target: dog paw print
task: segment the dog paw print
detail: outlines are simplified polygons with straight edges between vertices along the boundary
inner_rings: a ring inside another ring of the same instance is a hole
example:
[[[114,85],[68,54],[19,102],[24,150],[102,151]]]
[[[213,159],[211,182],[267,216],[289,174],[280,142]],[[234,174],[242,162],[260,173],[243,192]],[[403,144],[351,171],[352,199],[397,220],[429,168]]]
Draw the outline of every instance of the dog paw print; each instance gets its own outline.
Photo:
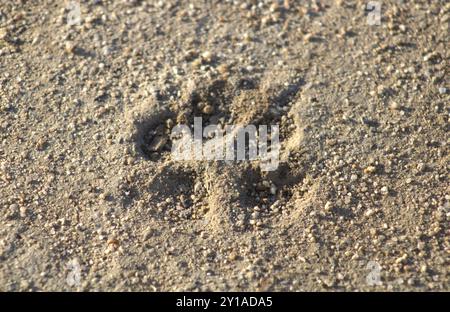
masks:
[[[258,162],[214,160],[196,160],[176,161],[171,158],[172,140],[171,136],[174,125],[183,124],[192,127],[195,118],[202,117],[203,127],[217,124],[223,126],[230,124],[250,125],[275,124],[285,122],[289,107],[300,87],[300,82],[287,84],[280,90],[265,87],[255,80],[241,78],[233,80],[214,80],[208,83],[200,82],[193,88],[183,94],[180,100],[168,102],[164,105],[154,102],[149,105],[135,108],[127,117],[131,126],[130,137],[137,153],[146,160],[151,177],[142,186],[135,189],[143,189],[148,200],[148,212],[156,219],[174,223],[201,221],[215,231],[243,231],[259,226],[260,220],[274,213],[272,208],[284,201],[288,201],[292,195],[292,186],[303,178],[303,174],[292,168],[287,168],[285,164],[281,164],[280,168],[269,173],[262,173]],[[287,137],[292,128],[282,125],[282,137]]]

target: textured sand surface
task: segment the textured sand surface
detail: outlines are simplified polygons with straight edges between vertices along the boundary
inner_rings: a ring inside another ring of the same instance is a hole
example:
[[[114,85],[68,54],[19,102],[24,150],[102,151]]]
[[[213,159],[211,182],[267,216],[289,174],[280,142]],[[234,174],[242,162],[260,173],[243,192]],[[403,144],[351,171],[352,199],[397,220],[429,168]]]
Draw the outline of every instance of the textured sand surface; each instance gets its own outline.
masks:
[[[382,1],[380,25],[370,25],[366,1],[182,1],[81,1],[79,24],[67,25],[72,12],[65,1],[0,1],[0,291],[72,290],[85,291],[262,290],[289,291],[312,290],[389,290],[450,291],[449,264],[450,249],[449,138],[449,28],[450,4],[446,1]],[[263,172],[259,161],[175,161],[171,158],[169,133],[175,124],[192,124],[194,117],[202,117],[205,124],[280,125],[280,164],[276,171]]]

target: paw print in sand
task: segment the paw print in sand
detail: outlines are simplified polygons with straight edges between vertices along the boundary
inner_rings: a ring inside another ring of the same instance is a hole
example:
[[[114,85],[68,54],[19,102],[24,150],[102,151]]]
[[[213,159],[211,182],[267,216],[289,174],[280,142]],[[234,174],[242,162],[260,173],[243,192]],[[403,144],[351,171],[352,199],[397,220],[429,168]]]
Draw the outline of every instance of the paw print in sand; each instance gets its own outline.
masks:
[[[146,202],[152,218],[172,223],[196,221],[204,222],[210,229],[218,231],[240,231],[257,228],[262,224],[261,220],[279,212],[280,207],[290,199],[293,193],[292,187],[304,179],[304,173],[301,167],[292,168],[282,159],[277,170],[266,172],[261,170],[259,161],[190,160],[176,161],[171,156],[172,145],[171,131],[176,124],[193,125],[195,117],[202,117],[203,127],[214,124],[225,125],[235,124],[244,125],[269,125],[280,124],[281,157],[286,157],[297,148],[296,144],[289,144],[293,139],[299,141],[296,126],[292,126],[294,119],[287,116],[302,82],[283,84],[283,88],[275,88],[267,79],[261,83],[250,79],[223,80],[219,79],[208,83],[202,82],[188,83],[180,100],[165,103],[161,105],[158,101],[133,109],[128,116],[130,138],[136,153],[141,158],[148,172],[147,179],[136,182],[142,184],[135,189],[146,189],[145,194],[140,194],[140,198]]]

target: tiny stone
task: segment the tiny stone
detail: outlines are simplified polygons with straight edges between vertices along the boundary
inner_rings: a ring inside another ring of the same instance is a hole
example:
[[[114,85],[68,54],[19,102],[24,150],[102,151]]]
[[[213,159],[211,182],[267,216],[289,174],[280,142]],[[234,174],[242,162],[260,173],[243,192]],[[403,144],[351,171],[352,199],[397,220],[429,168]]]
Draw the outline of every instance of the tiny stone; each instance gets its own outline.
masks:
[[[28,289],[30,286],[30,282],[26,280],[22,280],[20,283],[20,287],[23,289]]]
[[[174,124],[173,120],[169,118],[169,119],[166,120],[166,126],[168,129],[172,129],[174,125]]]
[[[192,63],[192,67],[197,68],[199,68],[201,64],[201,60],[202,59],[199,58],[195,59]]]
[[[38,34],[36,37],[34,37],[31,44],[34,45],[35,45],[39,42],[40,38]]]
[[[376,167],[374,166],[368,166],[368,167],[364,169],[364,173],[366,174],[370,174],[375,173],[376,169]]]
[[[426,164],[422,163],[419,163],[417,166],[417,170],[420,172],[424,172],[426,168]]]
[[[303,38],[303,41],[306,42],[310,42],[312,40],[313,36],[311,33],[306,34]]]
[[[74,53],[75,49],[75,44],[72,42],[69,41],[65,43],[65,51],[70,54]]]
[[[377,92],[380,96],[382,94],[386,91],[386,87],[383,85],[379,85],[377,88]]]
[[[162,150],[162,149],[165,145],[167,142],[168,138],[165,136],[156,136],[152,141],[148,147],[150,151],[152,151],[156,152]]]
[[[237,258],[237,254],[235,252],[231,252],[228,256],[228,260],[233,261],[235,261]]]
[[[273,195],[275,195],[277,191],[277,189],[275,185],[271,185],[270,189],[270,193]]]
[[[213,56],[211,52],[207,51],[206,51],[202,53],[201,56],[204,61],[208,62],[208,63],[212,61]]]
[[[6,29],[0,29],[0,40],[4,40],[8,38],[8,33]]]
[[[270,16],[263,16],[261,20],[262,27],[263,26],[268,25],[271,21],[271,20]]]
[[[201,182],[197,182],[196,184],[195,182],[194,188],[194,192],[197,193],[201,191],[203,187],[203,184]]]
[[[24,218],[25,216],[26,218],[27,212],[27,208],[25,206],[21,206],[19,212],[20,212],[20,216]]]
[[[397,102],[393,101],[395,102],[391,102],[389,107],[391,108],[389,109],[395,110],[399,110],[400,108],[400,106]]]
[[[229,69],[227,65],[225,64],[221,64],[221,65],[217,67],[217,71],[221,74],[223,75],[228,73],[229,71]]]
[[[208,115],[212,114],[214,110],[213,106],[209,105],[207,105],[203,108],[202,112],[203,110],[203,113]]]
[[[107,56],[111,54],[111,48],[107,46],[103,47],[102,51],[103,55]]]

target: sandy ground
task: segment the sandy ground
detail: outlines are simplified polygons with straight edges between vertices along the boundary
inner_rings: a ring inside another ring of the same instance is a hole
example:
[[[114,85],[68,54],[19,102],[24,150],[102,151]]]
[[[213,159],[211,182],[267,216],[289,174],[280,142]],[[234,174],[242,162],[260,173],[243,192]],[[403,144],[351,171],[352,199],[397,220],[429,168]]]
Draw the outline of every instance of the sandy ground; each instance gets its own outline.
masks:
[[[450,290],[449,265],[450,242],[449,171],[449,27],[450,5],[447,1],[382,1],[380,25],[369,25],[371,14],[366,1],[179,1],[81,1],[80,22],[69,26],[73,11],[65,1],[0,1],[0,291],[77,291],[272,290],[277,291],[340,290]],[[280,125],[281,161],[276,171],[263,172],[259,161],[174,161],[171,157],[169,132],[175,124],[190,123],[199,115],[208,124],[229,124]]]

